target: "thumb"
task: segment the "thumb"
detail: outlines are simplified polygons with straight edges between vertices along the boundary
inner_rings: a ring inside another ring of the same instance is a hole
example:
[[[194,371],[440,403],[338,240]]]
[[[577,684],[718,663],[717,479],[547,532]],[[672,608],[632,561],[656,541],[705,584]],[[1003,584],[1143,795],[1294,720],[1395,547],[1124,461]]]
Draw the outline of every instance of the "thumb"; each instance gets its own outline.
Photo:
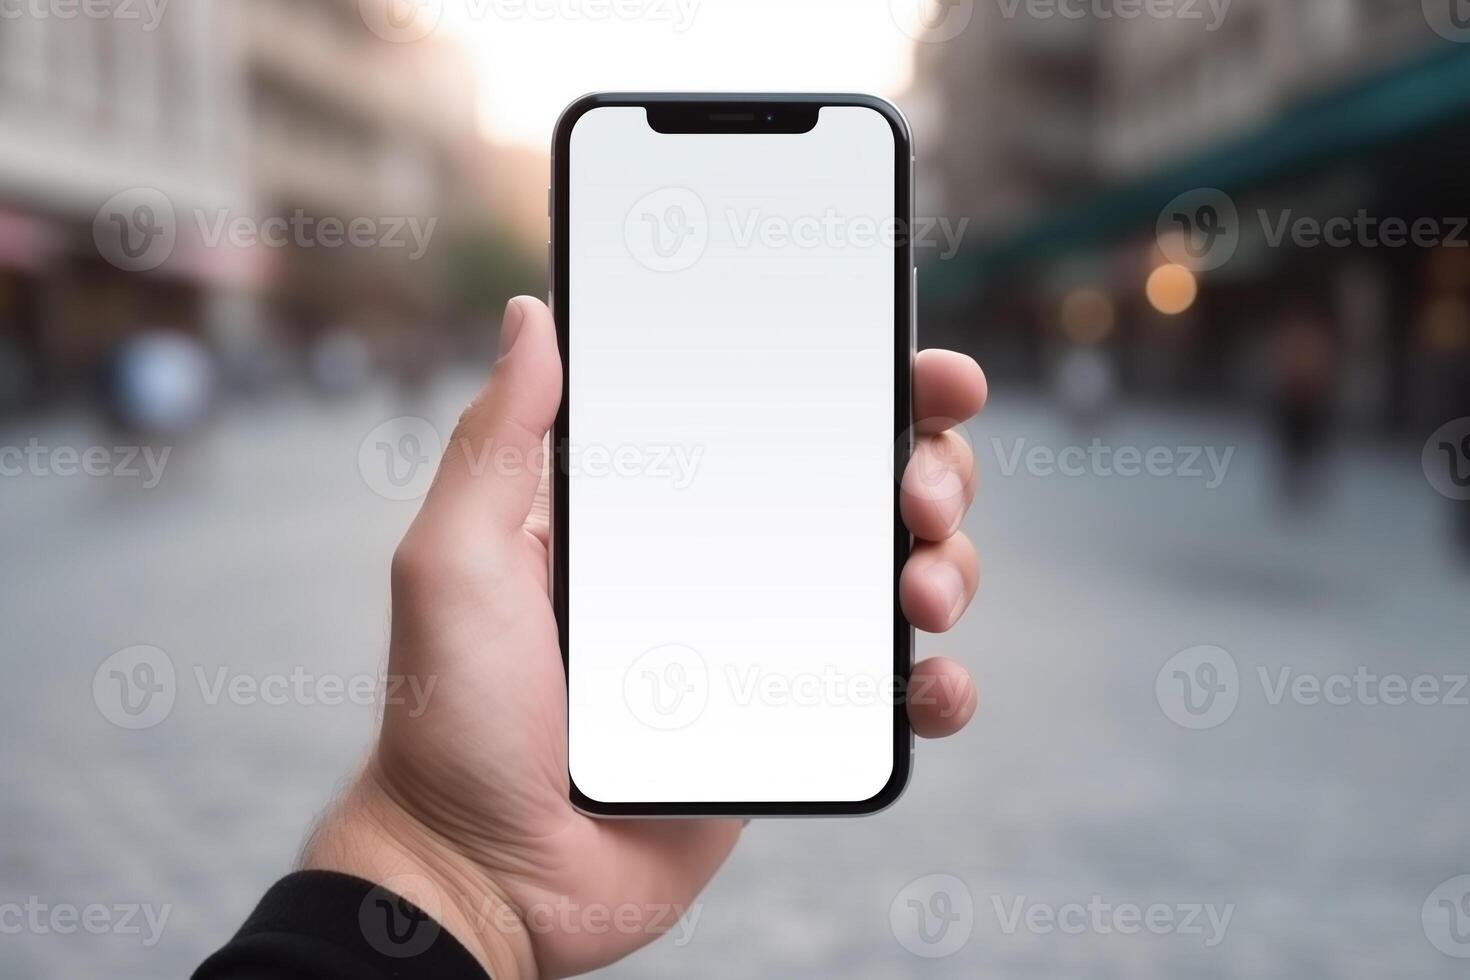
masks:
[[[464,412],[450,440],[419,517],[452,529],[455,534],[478,530],[484,533],[507,532],[523,526],[545,468],[550,464],[546,437],[560,406],[563,380],[555,326],[551,313],[540,300],[522,295],[508,302],[501,330],[501,355],[483,389]]]

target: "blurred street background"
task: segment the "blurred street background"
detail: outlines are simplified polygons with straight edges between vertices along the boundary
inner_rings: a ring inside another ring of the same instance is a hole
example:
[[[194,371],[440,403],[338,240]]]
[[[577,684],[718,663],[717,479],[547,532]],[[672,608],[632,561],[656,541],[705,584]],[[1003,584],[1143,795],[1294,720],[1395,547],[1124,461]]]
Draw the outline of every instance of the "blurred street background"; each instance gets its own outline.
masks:
[[[783,0],[640,0],[595,17],[595,4],[371,0],[0,0],[0,672],[0,974],[14,978],[184,976],[236,929],[369,745],[372,699],[301,685],[268,697],[266,679],[374,681],[386,651],[388,561],[427,478],[433,431],[447,432],[493,360],[499,312],[510,295],[545,293],[547,142],[558,109],[588,89],[870,90],[894,99],[911,118],[918,151],[921,343],[974,353],[991,377],[991,407],[967,428],[983,477],[969,525],[986,579],[972,613],[953,635],[920,638],[920,653],[958,656],[977,674],[983,706],[965,735],[920,750],[911,790],[895,808],[865,822],[758,822],[707,894],[686,942],[663,941],[606,972],[613,977],[1457,977],[1470,957],[1470,602],[1470,8],[1460,0]],[[137,704],[111,693],[115,674],[169,693]],[[51,912],[106,907],[95,931]]]

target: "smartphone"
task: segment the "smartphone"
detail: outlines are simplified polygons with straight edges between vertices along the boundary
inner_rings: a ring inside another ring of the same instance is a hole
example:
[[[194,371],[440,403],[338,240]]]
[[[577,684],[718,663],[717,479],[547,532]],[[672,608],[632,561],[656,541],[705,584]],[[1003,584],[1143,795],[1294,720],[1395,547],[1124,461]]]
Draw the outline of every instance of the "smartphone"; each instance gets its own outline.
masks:
[[[910,774],[912,741],[903,698],[912,662],[913,632],[900,610],[897,579],[912,542],[899,517],[899,478],[912,450],[911,371],[914,350],[913,155],[909,127],[896,107],[871,95],[597,94],[573,102],[557,122],[553,151],[551,296],[567,380],[554,432],[552,590],[568,684],[568,762],[572,802],[586,814],[610,817],[861,815],[880,811],[899,797]]]

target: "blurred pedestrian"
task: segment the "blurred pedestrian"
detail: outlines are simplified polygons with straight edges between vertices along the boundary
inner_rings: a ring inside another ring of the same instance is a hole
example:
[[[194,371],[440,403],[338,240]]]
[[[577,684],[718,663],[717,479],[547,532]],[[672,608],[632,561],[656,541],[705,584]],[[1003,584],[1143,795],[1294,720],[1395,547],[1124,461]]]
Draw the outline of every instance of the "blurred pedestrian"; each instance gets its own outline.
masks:
[[[394,391],[401,410],[407,415],[420,415],[428,411],[426,405],[439,361],[439,332],[431,329],[404,328],[392,334],[385,353]]]
[[[1116,368],[1113,359],[1107,351],[1095,346],[1075,346],[1065,351],[1058,360],[1053,376],[1052,383],[1055,396],[1074,425],[1084,431],[1093,432],[1115,403],[1117,387]]]
[[[216,401],[217,373],[212,356],[200,340],[180,332],[148,328],[124,340],[106,360],[102,388],[104,408],[111,420],[121,428],[147,436],[177,437],[193,431],[204,419]]]
[[[1459,295],[1444,295],[1430,302],[1421,314],[1418,333],[1421,362],[1416,379],[1416,389],[1423,399],[1421,411],[1429,428],[1436,429],[1447,423],[1470,418],[1470,305]],[[1449,534],[1452,545],[1464,560],[1470,561],[1470,501],[1451,498],[1451,530]],[[1459,445],[1453,440],[1430,449],[1448,454],[1443,463],[1449,468],[1450,478],[1457,486],[1470,476],[1470,446]]]
[[[312,340],[308,349],[307,362],[308,377],[316,390],[329,398],[343,398],[356,393],[366,385],[372,373],[372,358],[370,349],[359,333],[347,326],[339,326],[328,330]]]
[[[1279,451],[1282,479],[1281,488],[1285,501],[1292,507],[1308,506],[1321,491],[1322,472],[1330,442],[1332,418],[1339,368],[1339,345],[1327,321],[1312,311],[1300,309],[1287,313],[1271,342],[1269,361],[1272,391],[1273,430]]]

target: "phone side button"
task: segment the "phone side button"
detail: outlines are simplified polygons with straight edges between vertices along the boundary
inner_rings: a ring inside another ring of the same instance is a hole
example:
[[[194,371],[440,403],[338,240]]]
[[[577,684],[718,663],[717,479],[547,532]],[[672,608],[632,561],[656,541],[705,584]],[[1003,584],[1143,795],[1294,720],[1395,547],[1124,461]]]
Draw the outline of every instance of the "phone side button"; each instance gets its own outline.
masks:
[[[919,293],[919,269],[916,265],[913,271],[913,278],[911,298],[912,302],[911,315],[911,326],[910,347],[911,351],[916,351],[918,343],[918,315],[919,303],[918,299]]]

